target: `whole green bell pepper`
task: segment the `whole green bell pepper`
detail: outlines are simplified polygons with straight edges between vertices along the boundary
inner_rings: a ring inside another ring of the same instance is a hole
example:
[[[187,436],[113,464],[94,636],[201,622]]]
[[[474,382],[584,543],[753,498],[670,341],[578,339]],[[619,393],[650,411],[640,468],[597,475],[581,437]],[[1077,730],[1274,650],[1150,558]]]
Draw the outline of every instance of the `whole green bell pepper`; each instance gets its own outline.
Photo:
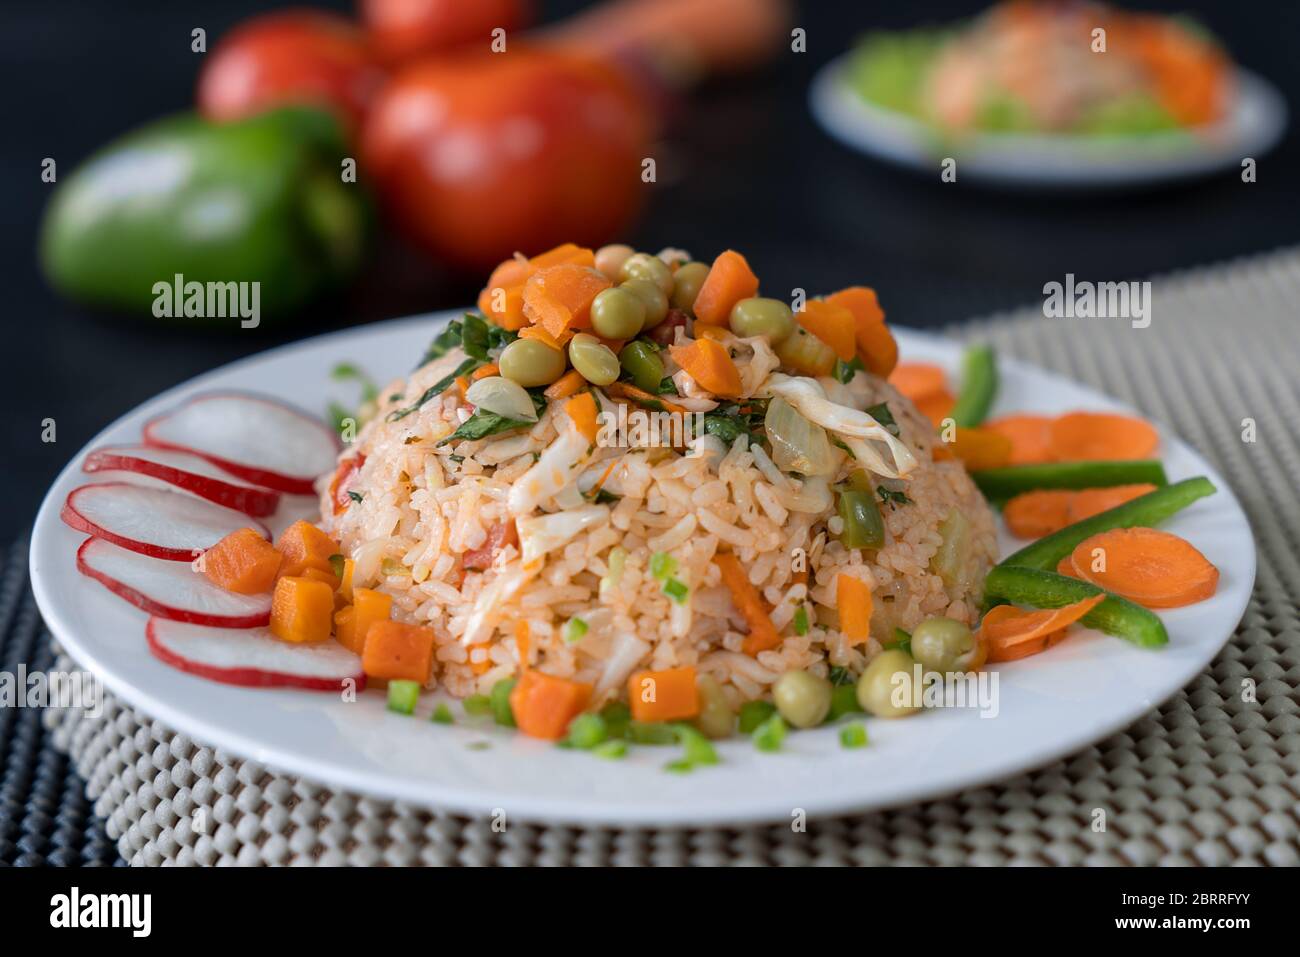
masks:
[[[315,109],[286,107],[236,122],[214,123],[191,114],[170,117],[127,134],[94,155],[60,184],[44,216],[40,254],[49,282],[68,297],[90,304],[162,317],[177,323],[229,324],[236,308],[221,303],[224,294],[243,296],[243,309],[235,319],[246,317],[253,298],[267,316],[288,313],[348,278],[362,262],[371,222],[369,203],[360,184],[343,179],[344,141],[333,118]]]

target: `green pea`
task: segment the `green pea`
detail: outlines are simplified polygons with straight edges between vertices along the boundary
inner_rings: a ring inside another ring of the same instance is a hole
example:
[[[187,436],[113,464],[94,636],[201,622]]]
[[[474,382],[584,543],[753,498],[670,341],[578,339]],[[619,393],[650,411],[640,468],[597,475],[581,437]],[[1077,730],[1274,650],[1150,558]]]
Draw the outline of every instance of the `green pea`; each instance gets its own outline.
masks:
[[[614,352],[592,335],[582,333],[574,336],[568,346],[569,359],[574,369],[580,373],[588,382],[598,386],[606,386],[617,380],[620,373],[620,362]]]
[[[653,344],[640,340],[636,340],[626,345],[622,350],[619,357],[622,367],[631,377],[637,387],[652,394],[657,394],[665,372],[664,364]]]
[[[773,686],[773,698],[779,713],[786,722],[797,728],[811,728],[821,723],[829,712],[832,701],[832,687],[829,681],[801,669],[784,673]]]
[[[644,280],[654,283],[666,296],[672,293],[674,286],[673,274],[670,268],[656,256],[645,253],[634,253],[625,260],[620,268],[620,276],[623,281]]]
[[[500,375],[525,387],[531,387],[552,384],[564,374],[566,367],[565,354],[537,340],[520,338],[506,346],[498,360]]]
[[[866,712],[881,717],[899,717],[909,715],[921,709],[912,703],[914,699],[914,659],[902,650],[888,649],[881,652],[868,663],[857,683],[856,692],[858,702]]]
[[[767,336],[774,345],[783,342],[793,332],[795,325],[791,308],[784,302],[772,298],[754,297],[740,300],[732,309],[729,319],[730,328],[738,336],[744,338],[762,335]]]
[[[684,311],[690,312],[701,288],[711,269],[707,264],[696,262],[689,262],[679,267],[674,276],[674,287],[671,300],[673,306]]]
[[[645,315],[642,331],[648,330],[655,327],[663,321],[667,314],[669,306],[667,295],[654,283],[648,280],[640,279],[633,279],[623,283],[619,288],[632,293],[641,301],[645,309]]]
[[[926,670],[943,673],[952,673],[966,670],[979,650],[971,630],[966,624],[947,617],[934,617],[925,620],[913,630],[910,645],[912,655]]]
[[[646,312],[645,304],[635,293],[624,288],[615,287],[604,290],[595,297],[590,308],[590,315],[594,329],[602,338],[623,340],[634,338],[641,330],[645,322]]]
[[[697,680],[698,697],[700,708],[695,720],[696,726],[709,738],[718,739],[730,737],[735,729],[736,718],[718,681],[710,675],[700,675]]]

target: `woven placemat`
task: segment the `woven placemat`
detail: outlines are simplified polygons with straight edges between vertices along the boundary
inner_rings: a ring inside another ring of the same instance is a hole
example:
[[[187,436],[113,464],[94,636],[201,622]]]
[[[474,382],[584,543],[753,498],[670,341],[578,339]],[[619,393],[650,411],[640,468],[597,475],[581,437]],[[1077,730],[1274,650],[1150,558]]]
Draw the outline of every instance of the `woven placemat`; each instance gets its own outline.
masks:
[[[112,699],[95,718],[74,709],[46,711],[56,745],[71,755],[123,856],[132,863],[577,864],[1300,864],[1300,611],[1294,591],[1300,583],[1300,445],[1295,424],[1300,412],[1295,304],[1300,301],[1300,249],[1157,280],[1148,329],[1117,319],[1044,319],[1040,306],[964,326],[954,334],[989,340],[1001,350],[1097,387],[1168,425],[1215,464],[1237,492],[1252,522],[1261,552],[1257,583],[1244,619],[1224,651],[1189,686],[1126,730],[1041,770],[941,801],[856,817],[810,821],[806,833],[784,826],[737,829],[628,830],[512,825],[500,834],[488,822],[350,795],[281,775],[188,739]],[[1106,810],[1106,830],[1093,830],[1094,809]],[[1246,419],[1254,421],[1258,441],[1243,441]]]

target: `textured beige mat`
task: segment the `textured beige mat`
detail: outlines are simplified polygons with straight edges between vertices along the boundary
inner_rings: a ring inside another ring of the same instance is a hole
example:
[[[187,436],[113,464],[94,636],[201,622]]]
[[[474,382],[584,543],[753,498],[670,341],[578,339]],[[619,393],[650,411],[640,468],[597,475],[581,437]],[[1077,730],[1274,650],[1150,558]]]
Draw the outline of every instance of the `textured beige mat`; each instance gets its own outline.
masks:
[[[1039,771],[940,801],[852,818],[811,821],[805,834],[780,826],[734,830],[623,830],[515,825],[493,834],[488,821],[427,812],[332,791],[279,775],[188,740],[113,700],[95,720],[75,710],[49,711],[45,717],[59,747],[71,754],[124,857],[133,863],[578,864],[1300,864],[1300,494],[1300,389],[1300,249],[1157,280],[1150,327],[1139,331],[1120,320],[1046,320],[1038,307],[963,326],[956,334],[993,341],[999,349],[1102,389],[1168,425],[1215,464],[1241,498],[1261,549],[1255,594],[1234,637],[1209,668],[1180,693],[1124,731]],[[1101,834],[1091,829],[1093,808],[1107,810],[1107,829]],[[1259,440],[1242,442],[1242,420],[1255,420]],[[1254,679],[1258,701],[1242,701],[1244,678]]]

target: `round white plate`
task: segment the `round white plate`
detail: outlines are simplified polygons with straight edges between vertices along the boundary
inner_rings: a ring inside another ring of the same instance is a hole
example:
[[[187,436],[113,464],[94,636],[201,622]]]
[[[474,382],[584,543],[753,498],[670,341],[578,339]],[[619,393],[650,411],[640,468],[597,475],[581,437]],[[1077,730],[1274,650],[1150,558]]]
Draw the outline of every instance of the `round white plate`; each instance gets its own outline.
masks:
[[[1094,136],[982,133],[944,143],[934,129],[912,118],[865,101],[846,81],[847,55],[829,62],[815,77],[810,90],[810,106],[815,119],[832,137],[859,151],[886,161],[938,176],[942,158],[956,158],[957,178],[1010,187],[1085,189],[1132,187],[1198,177],[1231,169],[1239,170],[1244,157],[1259,158],[1274,146],[1287,125],[1287,108],[1284,99],[1268,81],[1247,70],[1236,71],[1234,100],[1224,121],[1194,133],[1178,132],[1145,136]]]
[[[936,709],[902,721],[866,719],[871,744],[857,751],[840,748],[838,726],[791,734],[781,754],[759,754],[745,738],[720,743],[721,764],[683,775],[662,770],[678,748],[636,747],[621,761],[605,761],[464,718],[449,727],[429,722],[433,701],[423,700],[415,718],[387,713],[382,692],[366,692],[351,704],[330,693],[225,686],[172,669],[150,655],[143,635],[146,616],[74,569],[74,552],[83,537],[59,521],[59,509],[68,491],[83,481],[79,451],[51,488],[35,523],[30,573],[46,623],[72,656],[119,697],[193,739],[333,787],[478,815],[501,809],[513,819],[634,825],[713,825],[788,820],[796,808],[817,816],[925,800],[1041,766],[1122,728],[1164,700],[1203,670],[1230,636],[1246,605],[1255,574],[1255,547],[1246,519],[1232,492],[1198,455],[1166,431],[1161,451],[1171,480],[1207,473],[1220,491],[1176,517],[1167,528],[1190,539],[1223,571],[1217,595],[1203,603],[1164,614],[1172,641],[1164,650],[1146,651],[1094,632],[1081,632],[1045,654],[998,667],[997,717],[981,717],[976,710]],[[136,441],[147,418],[197,392],[220,387],[258,390],[322,412],[329,398],[350,398],[328,374],[343,359],[358,365],[381,382],[407,373],[449,313],[373,325],[307,340],[229,365],[162,394],[109,426],[88,446]],[[998,409],[1058,412],[1074,408],[1122,408],[1097,393],[1019,362],[1002,360]],[[949,341],[897,330],[906,359],[938,361],[956,372],[960,348]]]

